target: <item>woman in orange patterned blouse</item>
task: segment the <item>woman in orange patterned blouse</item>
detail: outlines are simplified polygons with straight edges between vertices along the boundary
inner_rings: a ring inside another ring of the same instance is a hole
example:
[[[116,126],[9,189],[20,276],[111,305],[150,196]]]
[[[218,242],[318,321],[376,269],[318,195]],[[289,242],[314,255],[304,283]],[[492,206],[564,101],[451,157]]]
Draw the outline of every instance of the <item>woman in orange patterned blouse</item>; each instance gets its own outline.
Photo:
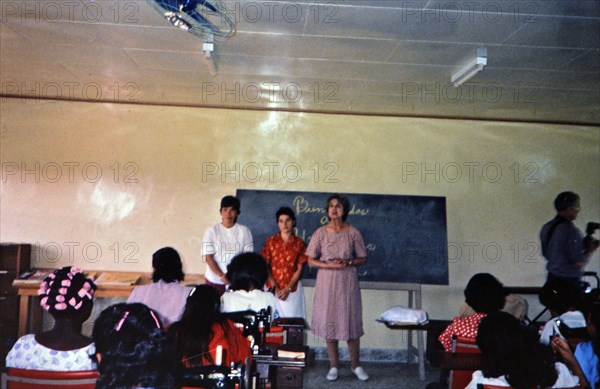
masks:
[[[303,290],[300,278],[304,263],[308,262],[305,254],[306,245],[302,239],[296,236],[293,232],[296,222],[295,213],[288,207],[282,207],[275,213],[279,232],[268,238],[261,253],[268,263],[270,270],[269,284],[274,287],[277,303],[277,307],[280,317],[305,317],[305,302]]]

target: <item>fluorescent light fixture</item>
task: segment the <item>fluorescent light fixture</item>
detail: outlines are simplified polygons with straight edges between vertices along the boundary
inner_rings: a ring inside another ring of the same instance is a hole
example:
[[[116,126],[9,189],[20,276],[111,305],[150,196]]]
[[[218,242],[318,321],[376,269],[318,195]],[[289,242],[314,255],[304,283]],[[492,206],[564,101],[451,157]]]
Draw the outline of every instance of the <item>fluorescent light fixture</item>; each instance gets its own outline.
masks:
[[[484,49],[477,49],[477,57],[471,61],[465,66],[456,72],[451,75],[451,81],[456,88],[461,85],[470,79],[483,69],[483,68],[487,63],[487,49],[483,48]]]

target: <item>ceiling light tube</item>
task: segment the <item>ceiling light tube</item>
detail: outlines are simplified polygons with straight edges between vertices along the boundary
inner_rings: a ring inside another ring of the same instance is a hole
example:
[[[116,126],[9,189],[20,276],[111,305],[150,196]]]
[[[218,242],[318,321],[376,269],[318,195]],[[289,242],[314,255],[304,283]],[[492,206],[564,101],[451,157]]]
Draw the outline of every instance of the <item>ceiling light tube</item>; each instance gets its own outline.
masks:
[[[477,57],[455,73],[451,75],[451,81],[456,88],[461,85],[470,79],[483,69],[487,62],[487,49],[477,49]]]

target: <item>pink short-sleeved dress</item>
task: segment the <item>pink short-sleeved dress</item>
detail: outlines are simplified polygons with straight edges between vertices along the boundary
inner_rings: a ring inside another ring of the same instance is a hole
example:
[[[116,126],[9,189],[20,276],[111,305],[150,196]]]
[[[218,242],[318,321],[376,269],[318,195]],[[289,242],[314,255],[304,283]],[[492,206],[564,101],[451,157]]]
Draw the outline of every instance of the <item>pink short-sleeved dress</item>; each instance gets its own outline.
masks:
[[[349,267],[338,269],[328,269],[320,268],[317,273],[311,325],[312,331],[315,335],[328,340],[347,340],[360,338],[364,333],[362,319],[362,307],[356,267]],[[335,233],[329,233],[325,226],[316,230],[311,237],[306,253],[307,256],[325,262],[341,259],[363,258],[367,255],[363,237],[357,229],[351,226],[347,232]]]

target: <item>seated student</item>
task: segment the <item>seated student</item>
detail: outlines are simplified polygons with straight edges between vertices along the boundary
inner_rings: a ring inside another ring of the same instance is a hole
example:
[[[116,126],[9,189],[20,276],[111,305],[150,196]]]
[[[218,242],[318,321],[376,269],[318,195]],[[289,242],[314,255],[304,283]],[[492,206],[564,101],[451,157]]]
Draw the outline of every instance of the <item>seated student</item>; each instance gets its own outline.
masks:
[[[503,285],[492,275],[488,273],[478,273],[473,276],[468,283],[464,291],[465,297],[467,304],[473,308],[476,313],[472,315],[464,317],[456,317],[448,327],[439,335],[438,339],[442,344],[446,352],[451,351],[453,336],[459,336],[471,338],[475,338],[477,334],[477,329],[480,322],[487,314],[502,309],[505,302],[505,293],[503,289]]]
[[[577,386],[579,382],[578,377],[574,376],[564,364],[555,362],[551,348],[538,342],[537,334],[522,326],[518,319],[505,312],[498,311],[488,314],[480,323],[476,339],[477,344],[483,353],[484,368],[474,372],[472,381],[467,385],[466,389],[477,389],[477,384],[484,384],[509,387],[519,389],[542,388],[568,388]]]
[[[82,325],[90,316],[93,305],[93,297],[96,287],[92,280],[87,278],[78,268],[69,266],[55,271],[43,280],[37,293],[41,298],[40,304],[55,320],[54,326],[51,330],[37,335],[29,334],[20,338],[6,356],[6,367],[35,370],[72,371],[95,370],[96,366],[91,357],[95,352],[95,347],[91,338],[82,335]]]
[[[250,310],[258,312],[262,309],[271,308],[272,315],[272,319],[278,318],[278,312],[276,308],[276,300],[273,294],[262,290],[268,278],[268,265],[264,258],[258,254],[254,253],[242,253],[233,258],[231,263],[227,267],[227,278],[230,283],[230,290],[221,296],[223,312],[234,312]]]
[[[220,300],[219,293],[214,287],[207,285],[198,285],[190,294],[187,300],[185,311],[181,319],[170,327],[168,332],[173,344],[176,363],[184,368],[198,366],[217,364],[217,346],[222,346],[221,364],[228,366],[233,362],[241,362],[251,355],[250,344],[248,340],[242,336],[241,331],[235,327],[233,322],[223,317],[220,310]]]
[[[583,303],[580,291],[575,284],[566,280],[559,278],[552,278],[543,286],[539,297],[540,303],[548,308],[552,317],[544,326],[540,333],[540,342],[544,344],[549,344],[552,336],[557,335],[562,336],[558,323],[563,323],[571,329],[582,328],[586,328],[586,321],[583,313],[579,310]]]
[[[599,364],[600,344],[600,337],[597,331],[600,326],[600,302],[595,302],[589,307],[587,317],[587,329],[589,334],[592,338],[592,340],[579,343],[576,347],[574,354],[568,343],[559,337],[554,337],[551,342],[552,347],[557,353],[561,355],[567,366],[580,377],[581,382],[587,381],[587,385],[592,388],[597,388],[600,383],[600,368]]]
[[[93,335],[96,347],[99,374],[96,389],[139,389],[143,388],[162,389],[171,389],[175,388],[173,373],[173,358],[160,322],[156,313],[143,304],[137,303],[128,304],[120,303],[109,307],[100,313],[94,324]]]
[[[148,285],[141,285],[134,288],[127,301],[128,303],[132,303],[136,302],[145,304],[156,312],[164,326],[167,327],[173,322],[179,320],[184,310],[187,297],[191,291],[190,287],[183,286],[178,283],[184,279],[184,274],[182,270],[182,263],[179,255],[177,251],[170,247],[164,247],[154,253],[152,259],[152,265],[154,270],[152,275],[153,283]]]

